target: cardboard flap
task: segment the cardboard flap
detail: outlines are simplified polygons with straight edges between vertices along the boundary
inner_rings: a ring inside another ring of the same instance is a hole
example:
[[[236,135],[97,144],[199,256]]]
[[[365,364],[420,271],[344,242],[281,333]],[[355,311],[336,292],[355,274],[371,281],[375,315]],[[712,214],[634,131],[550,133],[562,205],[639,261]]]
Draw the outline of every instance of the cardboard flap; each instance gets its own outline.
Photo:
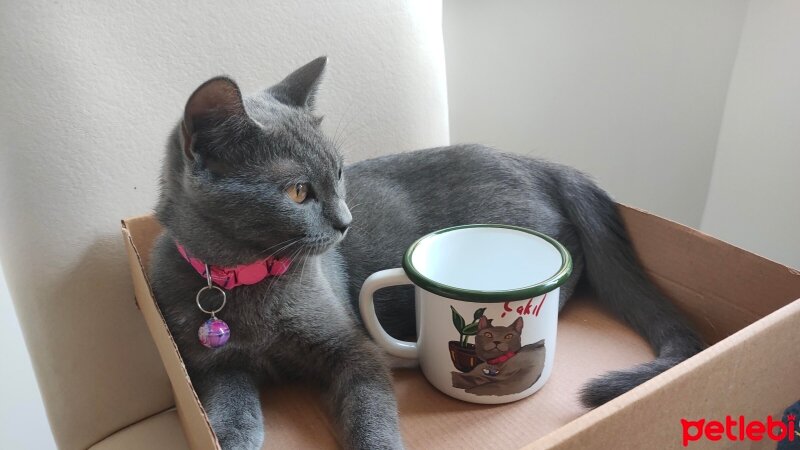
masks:
[[[793,301],[800,298],[800,272],[751,253],[688,227],[631,207],[619,205],[619,211],[629,232],[633,246],[642,264],[651,278],[679,308],[683,310],[709,343],[715,343]]]
[[[173,389],[179,417],[187,440],[193,449],[219,449],[219,443],[213,432],[194,390],[176,345],[167,327],[162,314],[154,300],[151,288],[145,274],[151,248],[160,231],[159,223],[151,216],[145,216],[122,221],[122,230],[130,264],[136,298],[165,367]]]
[[[525,449],[590,449],[605,450],[619,448],[683,448],[681,419],[693,421],[701,419],[723,421],[728,416],[764,421],[768,414],[778,420],[784,409],[800,397],[800,383],[796,383],[796,374],[800,372],[800,360],[793,345],[800,340],[800,301],[795,301],[745,329],[738,332],[701,353],[622,396],[583,416],[571,424],[530,445]],[[691,449],[707,449],[730,448],[737,443],[744,448],[775,448],[776,442],[766,437],[759,442],[752,441],[735,443],[728,439],[717,443],[708,439],[688,444]]]

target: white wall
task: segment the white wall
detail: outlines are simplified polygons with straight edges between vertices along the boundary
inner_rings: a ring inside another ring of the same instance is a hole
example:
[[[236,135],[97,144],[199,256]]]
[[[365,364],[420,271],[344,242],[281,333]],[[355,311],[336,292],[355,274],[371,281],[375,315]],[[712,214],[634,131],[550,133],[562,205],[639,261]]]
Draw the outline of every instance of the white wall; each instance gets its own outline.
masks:
[[[212,76],[228,72],[248,92],[267,86],[318,55],[329,55],[329,70],[318,102],[328,131],[343,130],[347,155],[350,161],[373,155],[448,143],[448,128],[441,26],[441,2],[380,0],[277,2],[242,0],[221,3],[144,0],[125,2],[32,0],[0,3],[0,257],[59,448],[85,448],[119,428],[170,406],[173,400],[161,363],[135,304],[120,231],[120,218],[149,212],[154,205],[163,146],[193,88]],[[5,414],[6,402],[0,398],[0,408]]]
[[[606,1],[553,0],[543,1],[515,0],[496,2],[476,0],[445,0],[444,29],[452,142],[482,142],[515,152],[537,155],[572,165],[590,173],[619,200],[694,226],[699,225],[705,202],[722,112],[746,7],[746,0]]]
[[[720,134],[712,181],[702,225],[704,231],[795,268],[800,268],[800,2],[793,0],[751,0],[731,81],[729,94]]]
[[[0,337],[3,373],[0,385],[0,439],[4,448],[24,450],[38,450],[55,449],[55,444],[48,423],[27,351],[5,282],[1,266],[0,269],[0,317],[4,323],[0,327]]]

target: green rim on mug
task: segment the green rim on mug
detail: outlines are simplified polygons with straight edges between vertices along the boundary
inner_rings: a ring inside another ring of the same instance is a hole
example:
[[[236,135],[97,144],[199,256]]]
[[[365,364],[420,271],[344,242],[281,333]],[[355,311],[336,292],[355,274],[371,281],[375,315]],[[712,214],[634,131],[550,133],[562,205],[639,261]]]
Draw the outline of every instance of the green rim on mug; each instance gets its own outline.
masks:
[[[418,286],[432,293],[445,297],[463,301],[485,303],[491,303],[529,299],[549,292],[564,284],[572,272],[572,259],[570,254],[564,246],[550,236],[526,228],[509,225],[495,224],[470,224],[451,227],[435,231],[422,237],[413,243],[406,251],[403,258],[402,267],[411,281]],[[440,283],[422,275],[414,266],[412,262],[412,255],[416,247],[425,239],[433,236],[464,228],[502,228],[515,230],[534,235],[544,239],[558,250],[562,259],[562,265],[556,273],[547,279],[535,284],[512,290],[487,291],[464,289]]]

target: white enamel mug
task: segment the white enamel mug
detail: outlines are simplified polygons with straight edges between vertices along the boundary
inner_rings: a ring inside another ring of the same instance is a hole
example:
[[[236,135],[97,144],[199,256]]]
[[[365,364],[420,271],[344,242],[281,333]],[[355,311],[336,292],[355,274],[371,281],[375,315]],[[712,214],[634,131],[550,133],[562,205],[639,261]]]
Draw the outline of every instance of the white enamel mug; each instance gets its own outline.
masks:
[[[529,396],[541,388],[550,376],[554,360],[560,287],[572,272],[571,256],[564,246],[548,236],[522,227],[477,224],[453,227],[437,231],[420,238],[405,252],[402,268],[379,271],[365,280],[360,293],[360,311],[366,327],[373,339],[391,355],[418,360],[422,371],[431,384],[444,393],[461,400],[477,403],[492,404],[511,402]],[[417,342],[407,342],[392,338],[381,326],[375,314],[373,295],[377,289],[404,284],[415,284]]]

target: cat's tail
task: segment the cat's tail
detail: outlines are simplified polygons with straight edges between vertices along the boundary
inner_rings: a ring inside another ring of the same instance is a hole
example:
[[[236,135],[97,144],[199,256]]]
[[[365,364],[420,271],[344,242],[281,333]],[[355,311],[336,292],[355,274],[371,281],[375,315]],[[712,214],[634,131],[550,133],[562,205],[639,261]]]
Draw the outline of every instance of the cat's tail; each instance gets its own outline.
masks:
[[[580,394],[582,403],[588,407],[596,407],[624,393],[697,353],[706,346],[675,308],[646,276],[631,246],[627,232],[617,211],[615,204],[608,195],[580,172],[568,169],[557,176],[562,206],[571,223],[575,226],[584,254],[585,272],[599,299],[647,340],[658,355],[656,360],[621,371],[613,371],[589,381],[582,389]]]

